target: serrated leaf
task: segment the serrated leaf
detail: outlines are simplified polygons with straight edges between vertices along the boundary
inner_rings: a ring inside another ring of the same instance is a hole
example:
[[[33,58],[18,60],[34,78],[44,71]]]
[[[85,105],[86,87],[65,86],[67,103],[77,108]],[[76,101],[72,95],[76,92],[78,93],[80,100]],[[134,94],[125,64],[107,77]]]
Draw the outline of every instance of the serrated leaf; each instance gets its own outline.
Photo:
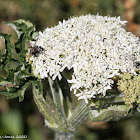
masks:
[[[0,81],[0,86],[5,86],[11,84],[11,82],[5,81]]]
[[[12,46],[10,39],[11,37],[12,36],[7,34],[1,33],[0,32],[0,37],[4,40],[5,44],[5,49],[7,49],[11,50],[12,47],[13,49],[13,44]],[[11,48],[8,48],[9,47]],[[7,52],[8,52],[8,51],[7,50]],[[9,54],[9,56],[10,56],[10,55]]]
[[[39,34],[39,32],[33,32],[32,37],[34,40],[36,39]]]
[[[19,96],[19,100],[20,102],[24,99],[24,95],[25,91],[26,90],[29,83],[28,82],[24,84],[21,88],[16,91],[18,92],[13,93],[9,93],[8,98],[9,99],[15,98]]]
[[[1,67],[4,67],[9,61],[10,63],[10,60],[12,56],[13,45],[12,45],[10,40],[11,36],[12,35],[8,35],[6,34],[0,33],[0,36],[4,38],[5,40],[5,50],[6,50],[5,54],[2,55],[1,61],[1,65],[4,65]]]
[[[19,20],[14,21],[14,23],[21,23],[19,24],[23,23],[26,24],[27,28],[34,26],[30,21],[22,19],[17,19]]]
[[[31,22],[21,19],[17,20],[13,22],[6,22],[4,23],[10,26],[14,29],[18,36],[18,40],[23,32],[23,31],[19,29],[23,29],[23,24],[27,26],[25,27],[28,28],[33,27],[33,31],[35,31],[35,28]]]
[[[14,98],[19,97],[19,102],[20,102],[24,99],[24,95],[25,91],[26,90],[29,83],[28,82],[26,83],[21,87],[19,88],[15,88],[13,87],[11,88],[14,92],[10,92],[10,89],[8,90],[8,88],[6,88],[7,91],[0,91],[0,94],[7,96],[7,99],[11,99]],[[11,84],[11,83],[10,82],[10,84]],[[16,91],[14,91],[14,90],[15,90]]]
[[[20,29],[16,28],[18,27],[13,24],[13,23],[7,22],[4,23],[12,27],[17,34],[18,35],[18,39],[19,39],[22,33],[22,32],[18,30]]]
[[[20,102],[21,101],[23,100],[25,91],[28,85],[31,81],[37,80],[31,73],[31,65],[28,64],[25,59],[27,51],[25,48],[25,44],[27,40],[31,39],[32,41],[32,35],[35,29],[33,25],[33,24],[28,21],[22,20],[17,20],[17,21],[10,23],[6,23],[8,24],[14,28],[19,35],[19,40],[14,44],[12,44],[10,40],[11,36],[6,34],[0,33],[1,38],[5,41],[5,51],[7,51],[3,54],[0,54],[1,59],[0,70],[2,70],[6,72],[6,75],[4,76],[2,75],[0,76],[1,86],[3,90],[1,92],[0,90],[0,94],[5,94],[9,99],[19,97]],[[41,88],[38,89],[41,91]],[[6,81],[5,83],[2,81]],[[39,85],[39,81],[37,84]],[[9,83],[11,84],[9,87]],[[17,51],[18,49],[19,51],[19,52]]]
[[[0,67],[0,81],[3,81],[4,79],[4,82],[7,76],[7,72],[3,69]]]
[[[3,41],[5,44],[5,38],[2,36],[0,36],[0,37]]]
[[[19,67],[20,63],[17,61],[12,61],[8,63],[7,64],[8,70],[10,70],[15,69],[15,71],[18,65]]]

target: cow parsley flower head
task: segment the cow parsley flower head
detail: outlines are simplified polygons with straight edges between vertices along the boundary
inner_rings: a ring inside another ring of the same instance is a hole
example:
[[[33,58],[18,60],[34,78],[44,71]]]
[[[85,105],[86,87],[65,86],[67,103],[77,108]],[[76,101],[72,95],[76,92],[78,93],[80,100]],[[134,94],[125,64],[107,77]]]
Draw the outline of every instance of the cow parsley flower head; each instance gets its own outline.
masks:
[[[120,72],[127,72],[135,74],[136,63],[140,61],[140,45],[139,38],[135,36],[131,33],[126,31],[123,27],[127,21],[121,21],[120,18],[113,17],[94,15],[84,15],[86,16],[74,17],[71,18],[66,21],[61,22],[56,26],[49,28],[45,29],[43,32],[39,32],[39,36],[37,38],[36,45],[41,47],[45,50],[37,56],[30,56],[30,62],[32,62],[32,66],[34,75],[42,79],[46,77],[51,76],[54,81],[57,76],[60,81],[61,79],[61,73],[65,68],[69,69],[73,69],[72,79],[68,79],[68,83],[71,83],[71,90],[73,90],[75,95],[80,99],[84,99],[87,104],[89,99],[94,98],[97,94],[101,94],[105,95],[107,89],[111,89],[111,85],[113,84],[112,76],[113,77],[120,74]],[[33,47],[35,42],[31,42]]]

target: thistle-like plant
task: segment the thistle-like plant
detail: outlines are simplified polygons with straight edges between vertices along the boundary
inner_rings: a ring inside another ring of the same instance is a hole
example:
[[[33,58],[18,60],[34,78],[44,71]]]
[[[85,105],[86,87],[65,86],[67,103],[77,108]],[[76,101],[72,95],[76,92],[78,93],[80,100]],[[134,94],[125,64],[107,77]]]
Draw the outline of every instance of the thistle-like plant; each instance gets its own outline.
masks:
[[[55,131],[56,135],[55,139],[71,139],[79,124],[88,116],[89,116],[92,121],[115,121],[132,116],[135,111],[139,111],[140,103],[139,101],[140,97],[140,86],[136,86],[134,83],[140,82],[139,74],[140,54],[140,43],[139,38],[128,32],[123,27],[127,21],[121,21],[119,17],[104,17],[97,15],[96,16],[90,15],[75,17],[71,18],[66,21],[61,22],[56,26],[46,29],[42,32],[36,32],[34,26],[29,21],[19,20],[7,24],[14,28],[18,36],[18,41],[13,45],[10,40],[11,35],[4,34],[0,34],[5,43],[5,52],[0,54],[0,62],[1,60],[0,69],[1,73],[0,78],[1,94],[6,95],[9,99],[12,98],[19,97],[19,101],[23,101],[25,91],[28,85],[32,83],[34,100],[41,113],[44,117],[46,125]],[[30,48],[26,47],[26,42],[30,42]],[[133,76],[121,75],[126,72]],[[125,78],[129,76],[130,78]]]

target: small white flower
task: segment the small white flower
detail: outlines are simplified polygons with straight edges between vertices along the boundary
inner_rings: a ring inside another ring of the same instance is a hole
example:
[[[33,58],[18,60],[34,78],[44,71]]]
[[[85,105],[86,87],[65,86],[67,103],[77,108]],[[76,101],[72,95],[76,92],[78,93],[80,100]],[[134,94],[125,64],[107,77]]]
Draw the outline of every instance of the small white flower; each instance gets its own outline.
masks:
[[[126,23],[126,21],[121,21],[120,18],[112,17],[95,15],[87,15],[85,16],[75,17],[71,18],[66,21],[64,20],[54,27],[45,29],[43,32],[39,32],[39,36],[37,38],[36,45],[41,46],[45,51],[36,57],[31,56],[30,61],[32,61],[33,71],[34,75],[38,76],[42,79],[46,77],[51,76],[54,81],[57,76],[60,81],[61,79],[61,73],[65,68],[69,69],[73,69],[72,79],[68,79],[68,81],[71,85],[71,90],[73,90],[75,95],[80,99],[84,99],[87,104],[90,98],[95,98],[97,94],[103,94],[105,97],[106,90],[111,89],[111,85],[113,84],[113,80],[111,78],[120,73],[118,72],[129,72],[135,74],[136,63],[139,62],[140,64],[140,43],[139,38],[135,36],[130,32],[126,32],[123,27]],[[35,42],[31,42],[32,47]]]

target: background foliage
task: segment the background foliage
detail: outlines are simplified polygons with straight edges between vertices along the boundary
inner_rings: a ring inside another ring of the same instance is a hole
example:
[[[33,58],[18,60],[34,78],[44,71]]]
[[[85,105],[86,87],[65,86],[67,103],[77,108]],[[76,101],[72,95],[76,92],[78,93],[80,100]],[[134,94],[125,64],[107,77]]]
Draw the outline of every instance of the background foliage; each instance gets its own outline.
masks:
[[[31,21],[36,27],[38,31],[52,26],[56,25],[60,20],[67,19],[71,16],[78,16],[88,14],[96,14],[98,13],[102,15],[121,16],[121,18],[128,21],[127,30],[132,32],[140,37],[140,11],[139,13],[140,5],[140,0],[87,0],[0,0],[0,32],[5,33],[13,34],[12,42],[16,41],[17,37],[13,30],[9,27],[1,23],[4,21],[8,22],[13,21],[19,19],[23,19]],[[24,101],[19,103],[18,99],[7,100],[4,96],[0,95],[0,135],[27,135],[27,140],[45,140],[45,139],[49,140],[53,139],[53,132],[49,129],[44,127],[43,117],[40,114],[33,101],[32,95],[30,87],[26,92]],[[80,139],[89,140],[121,140],[131,140],[135,138],[135,140],[140,140],[140,115],[138,112],[134,117],[127,120],[123,120],[118,122],[111,122],[107,123],[99,122],[97,123],[86,120],[81,126],[76,134],[74,140],[82,140]],[[0,48],[3,49],[3,43],[0,39]]]

